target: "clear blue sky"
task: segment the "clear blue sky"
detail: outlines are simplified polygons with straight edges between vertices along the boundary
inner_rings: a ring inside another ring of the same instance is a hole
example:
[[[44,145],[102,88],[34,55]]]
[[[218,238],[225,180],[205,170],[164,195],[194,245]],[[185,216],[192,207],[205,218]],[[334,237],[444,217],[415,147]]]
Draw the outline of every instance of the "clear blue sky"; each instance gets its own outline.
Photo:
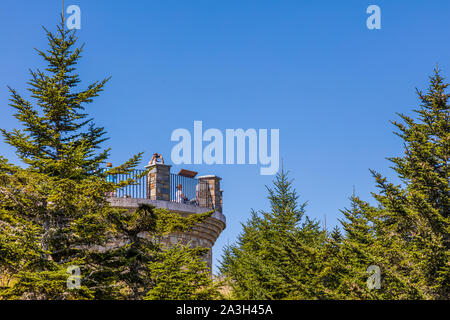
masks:
[[[110,138],[106,145],[112,147],[111,162],[118,164],[139,151],[145,151],[145,164],[154,152],[160,152],[169,159],[172,146],[170,135],[175,128],[193,129],[193,120],[202,120],[205,128],[231,129],[240,128],[280,128],[280,153],[286,168],[290,170],[301,201],[309,201],[307,215],[322,220],[326,214],[328,227],[335,225],[355,186],[358,194],[367,201],[376,187],[367,169],[371,168],[393,177],[386,157],[401,154],[402,142],[392,133],[393,127],[388,120],[396,119],[395,112],[410,113],[418,104],[414,88],[424,88],[434,67],[438,62],[445,76],[450,76],[450,43],[449,38],[450,2],[446,0],[416,1],[323,1],[228,0],[138,1],[66,0],[66,5],[78,4],[82,12],[82,28],[78,34],[81,42],[86,42],[85,52],[78,69],[84,84],[108,76],[113,76],[104,93],[87,109],[98,125],[105,126]],[[23,94],[29,77],[28,69],[42,68],[43,64],[32,48],[47,49],[42,24],[54,32],[61,6],[61,0],[32,1],[2,0],[0,4],[0,127],[10,129],[18,126],[8,104],[8,84]],[[213,251],[215,259],[220,257],[223,245],[234,240],[241,229],[240,224],[250,216],[250,209],[268,209],[264,184],[270,184],[273,177],[259,175],[259,166],[249,165],[182,166],[206,174],[215,174],[223,178],[224,210],[229,222]],[[382,30],[366,29],[366,8],[372,4],[380,5],[382,12]],[[17,158],[11,148],[1,142],[0,153],[15,162]],[[177,172],[181,167],[175,166],[172,172]]]

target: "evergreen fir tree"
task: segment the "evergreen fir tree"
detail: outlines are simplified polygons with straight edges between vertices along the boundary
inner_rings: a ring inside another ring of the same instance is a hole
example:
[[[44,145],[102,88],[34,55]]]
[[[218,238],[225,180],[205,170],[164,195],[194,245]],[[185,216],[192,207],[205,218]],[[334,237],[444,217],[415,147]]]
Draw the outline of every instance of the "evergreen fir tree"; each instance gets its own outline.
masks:
[[[302,223],[305,204],[298,206],[298,194],[292,187],[292,181],[289,180],[286,172],[282,170],[276,177],[273,188],[268,188],[271,212],[252,212],[252,218],[243,225],[243,230],[235,244],[229,246],[225,249],[220,269],[222,273],[229,281],[235,297],[242,299],[280,299],[313,298],[317,295],[318,281],[315,276],[322,262],[318,258],[324,234],[320,229],[318,223],[307,218]]]
[[[339,254],[342,246],[343,236],[339,228],[336,225],[332,230],[330,234],[326,234],[326,240],[321,251],[319,259],[323,262],[323,267],[317,276],[320,279],[323,290],[321,294],[321,299],[336,299],[340,297],[337,294],[336,290],[339,285],[341,280],[339,271],[342,266],[339,260]]]
[[[380,253],[379,242],[377,244],[376,233],[371,220],[376,209],[371,206],[367,203],[362,201],[356,196],[351,196],[351,208],[343,210],[344,219],[340,220],[345,234],[344,238],[341,243],[339,253],[331,263],[334,273],[338,280],[338,286],[330,289],[334,289],[335,298],[352,299],[372,299],[377,297],[378,291],[367,288],[367,268],[372,265],[381,266],[379,251]]]
[[[84,110],[102,90],[108,79],[88,85],[87,90],[75,91],[80,79],[74,71],[83,49],[75,47],[77,39],[74,31],[65,30],[63,19],[56,35],[46,31],[50,49],[38,52],[47,64],[45,71],[32,71],[29,92],[37,104],[33,104],[11,89],[11,105],[16,111],[15,116],[23,126],[22,130],[1,130],[6,142],[15,148],[17,154],[26,165],[25,169],[12,165],[0,156],[0,299],[142,299],[153,287],[163,285],[154,281],[158,278],[157,268],[151,263],[158,261],[162,264],[180,254],[172,249],[164,253],[159,240],[166,234],[175,231],[185,231],[205,219],[211,214],[192,215],[187,218],[163,210],[144,206],[135,211],[112,209],[105,195],[136,181],[131,179],[115,183],[107,181],[106,176],[131,172],[142,158],[140,153],[123,164],[106,171],[100,168],[108,156],[109,149],[101,151],[101,144],[106,140],[104,129],[95,126]],[[178,277],[188,283],[183,289],[184,295],[200,294],[198,285],[192,285],[193,278],[203,284],[203,297],[212,297],[213,290],[207,287],[209,276],[208,269],[199,263],[188,270],[199,273],[197,278],[180,267]],[[81,286],[72,290],[67,288],[68,270],[72,266],[80,267]],[[190,257],[198,262],[198,252],[194,250],[183,250],[184,262]]]
[[[422,103],[421,108],[415,111],[418,115],[418,121],[404,115],[400,115],[404,123],[392,122],[400,130],[396,134],[404,140],[405,156],[389,158],[394,164],[393,168],[403,182],[403,186],[390,183],[379,173],[372,171],[381,192],[373,195],[380,205],[377,209],[356,197],[352,197],[352,209],[344,211],[345,218],[341,222],[346,233],[338,257],[330,262],[328,268],[335,275],[333,285],[330,291],[333,296],[339,298],[372,299],[449,299],[448,200],[448,169],[449,117],[448,94],[444,93],[448,86],[436,69],[427,93],[417,92]],[[380,290],[368,290],[364,283],[367,278],[366,269],[371,264],[379,266],[381,270],[382,284]]]
[[[219,292],[219,283],[214,283],[213,279],[205,262],[201,257],[208,249],[198,248],[190,248],[189,245],[178,245],[161,252],[154,261],[150,262],[148,267],[152,280],[155,283],[147,293],[144,299],[151,300],[208,300],[221,298],[222,296]]]
[[[393,164],[393,168],[403,182],[403,186],[397,186],[390,183],[381,174],[373,172],[381,193],[374,195],[381,205],[380,217],[382,221],[384,241],[394,242],[403,252],[410,252],[412,256],[403,262],[403,268],[405,272],[409,273],[410,281],[415,283],[416,288],[424,298],[435,299],[450,299],[449,290],[450,286],[449,239],[449,196],[450,192],[448,183],[449,175],[448,161],[449,157],[450,127],[449,118],[448,85],[441,76],[437,68],[430,78],[430,84],[426,94],[418,90],[418,95],[421,102],[420,108],[414,111],[418,115],[417,120],[403,114],[399,115],[404,122],[392,122],[399,129],[396,133],[404,142],[405,149],[404,156],[390,158]]]

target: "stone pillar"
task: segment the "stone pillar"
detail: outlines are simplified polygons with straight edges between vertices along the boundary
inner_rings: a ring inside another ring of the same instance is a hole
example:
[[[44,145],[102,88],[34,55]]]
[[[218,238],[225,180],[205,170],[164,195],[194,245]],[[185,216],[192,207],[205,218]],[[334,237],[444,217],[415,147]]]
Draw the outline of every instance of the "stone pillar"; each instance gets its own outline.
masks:
[[[147,176],[147,198],[153,200],[161,200],[170,201],[170,173],[171,165],[157,163],[155,164],[146,166],[145,168],[148,169],[150,168],[149,172]]]
[[[208,175],[199,177],[198,178],[200,185],[205,184],[208,186],[206,191],[208,199],[207,200],[208,206],[222,213],[222,192],[220,185],[221,178],[214,175]],[[205,200],[200,194],[200,203]]]

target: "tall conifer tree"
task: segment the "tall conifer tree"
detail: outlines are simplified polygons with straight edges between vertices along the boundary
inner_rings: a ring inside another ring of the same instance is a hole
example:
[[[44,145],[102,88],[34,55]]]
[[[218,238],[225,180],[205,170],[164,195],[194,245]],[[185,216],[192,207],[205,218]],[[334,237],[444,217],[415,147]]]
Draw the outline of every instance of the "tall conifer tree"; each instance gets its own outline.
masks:
[[[15,148],[17,154],[25,164],[27,168],[16,167],[0,156],[0,299],[142,299],[153,287],[163,285],[156,282],[158,268],[152,263],[180,255],[176,249],[170,250],[164,255],[160,239],[172,231],[185,231],[206,218],[211,214],[193,215],[187,218],[159,209],[144,206],[135,211],[111,209],[106,195],[135,181],[130,179],[116,183],[107,181],[106,176],[130,172],[142,160],[140,153],[123,164],[106,171],[100,168],[108,156],[109,149],[101,151],[101,145],[105,140],[103,128],[95,126],[85,109],[102,90],[108,79],[92,83],[85,90],[75,91],[81,81],[74,69],[81,56],[83,46],[76,47],[77,38],[74,31],[65,30],[63,18],[56,34],[46,31],[49,47],[47,51],[37,51],[47,64],[45,70],[31,71],[30,93],[35,105],[11,88],[11,104],[16,111],[14,115],[24,128],[10,131],[1,130],[6,142]],[[192,272],[202,271],[197,278],[203,284],[209,284],[209,271],[201,262],[197,252],[182,246],[176,248],[183,252],[183,257],[191,256]],[[80,286],[68,288],[68,280],[78,280],[66,272],[78,269],[81,274]],[[198,292],[198,286],[191,283],[183,287],[184,296]],[[181,264],[178,270],[179,279],[192,279],[192,274],[184,272]],[[216,290],[203,287],[203,297],[215,297]]]
[[[411,256],[404,263],[403,269],[409,274],[411,280],[424,298],[450,298],[450,250],[449,165],[450,138],[449,101],[448,85],[437,68],[430,78],[430,82],[427,92],[417,91],[421,104],[414,112],[417,116],[417,120],[404,114],[399,115],[403,122],[392,121],[399,131],[395,133],[404,141],[404,156],[390,158],[394,169],[403,183],[402,187],[388,182],[380,173],[373,172],[381,192],[374,195],[381,205],[380,218],[382,222],[383,237],[390,242],[394,241],[405,252],[410,252]]]
[[[298,204],[298,196],[292,185],[292,181],[288,179],[288,174],[283,169],[275,178],[273,188],[268,188],[270,211],[252,212],[252,218],[243,226],[243,230],[235,244],[228,246],[225,250],[222,263],[220,269],[223,275],[229,279],[235,297],[243,299],[310,299],[318,296],[320,291],[319,280],[315,275],[322,262],[319,258],[321,246],[324,240],[324,232],[320,230],[318,223],[303,216],[306,203],[301,205]]]

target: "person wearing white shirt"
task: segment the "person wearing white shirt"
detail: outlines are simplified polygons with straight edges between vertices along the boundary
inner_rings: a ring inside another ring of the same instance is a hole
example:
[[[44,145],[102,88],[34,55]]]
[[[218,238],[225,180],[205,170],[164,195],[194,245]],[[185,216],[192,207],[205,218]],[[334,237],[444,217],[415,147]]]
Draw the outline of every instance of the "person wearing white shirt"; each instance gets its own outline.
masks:
[[[176,186],[177,191],[176,192],[176,202],[181,203],[185,203],[187,201],[187,197],[183,194],[182,189],[182,185],[180,184]]]

